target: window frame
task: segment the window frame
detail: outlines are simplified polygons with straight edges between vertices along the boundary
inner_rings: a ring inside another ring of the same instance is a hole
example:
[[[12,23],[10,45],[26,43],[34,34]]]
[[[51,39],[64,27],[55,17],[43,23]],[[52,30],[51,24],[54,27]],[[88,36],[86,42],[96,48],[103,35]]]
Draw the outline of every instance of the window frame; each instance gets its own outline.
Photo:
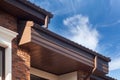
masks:
[[[5,65],[3,66],[4,70],[3,75],[4,73],[3,80],[12,80],[12,40],[19,34],[15,32],[3,27],[4,26],[0,26],[0,48],[1,46],[4,50],[4,60],[3,60]]]

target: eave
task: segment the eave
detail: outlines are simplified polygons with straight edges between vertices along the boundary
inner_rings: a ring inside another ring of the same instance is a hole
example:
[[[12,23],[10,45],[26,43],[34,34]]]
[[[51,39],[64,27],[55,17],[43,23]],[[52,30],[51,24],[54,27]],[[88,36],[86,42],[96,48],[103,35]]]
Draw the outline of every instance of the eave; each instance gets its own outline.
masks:
[[[60,36],[44,28],[43,28],[37,24],[32,23],[34,24],[27,26],[26,26],[20,41],[20,43],[19,43],[21,47],[26,48],[30,50],[31,58],[31,66],[48,72],[59,75],[74,71],[79,70],[81,70],[92,74],[92,70],[95,68],[94,74],[100,75],[104,75],[108,73],[108,63],[110,60],[110,59],[88,49],[71,41]],[[96,57],[97,55],[97,59]],[[96,69],[95,67],[96,65]]]
[[[39,24],[44,24],[46,16],[49,16],[47,17],[51,18],[54,16],[49,12],[48,12],[45,10],[39,7],[38,7],[35,5],[26,0],[0,0],[0,9],[1,9],[12,15],[16,17],[20,20],[30,20],[35,22]]]

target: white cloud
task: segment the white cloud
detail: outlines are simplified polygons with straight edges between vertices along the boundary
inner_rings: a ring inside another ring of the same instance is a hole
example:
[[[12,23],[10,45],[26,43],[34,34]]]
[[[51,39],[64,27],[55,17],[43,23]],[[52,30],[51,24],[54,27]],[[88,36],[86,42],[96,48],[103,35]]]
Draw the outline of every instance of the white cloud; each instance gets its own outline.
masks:
[[[71,34],[72,35],[68,35],[67,38],[71,39],[71,40],[83,45],[84,46],[93,50],[95,50],[98,45],[99,39],[99,35],[98,31],[94,28],[93,28],[89,22],[89,18],[87,16],[79,15],[81,14],[77,15],[76,15],[72,17],[67,18],[63,21],[64,25],[66,25],[68,28]]]
[[[120,69],[120,57],[119,57],[115,59],[110,62],[109,67],[110,65],[109,70],[111,71],[115,70]]]

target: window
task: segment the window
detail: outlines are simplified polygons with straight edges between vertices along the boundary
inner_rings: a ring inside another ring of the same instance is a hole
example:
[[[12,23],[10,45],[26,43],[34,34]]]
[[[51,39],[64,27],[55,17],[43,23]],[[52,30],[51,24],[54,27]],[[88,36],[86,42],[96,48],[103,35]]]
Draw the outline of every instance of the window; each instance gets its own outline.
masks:
[[[29,80],[48,80],[43,78],[42,78],[32,74],[30,76],[31,79]]]
[[[5,69],[5,57],[4,48],[0,47],[0,80],[4,80],[5,71],[4,67]]]
[[[0,80],[12,80],[12,48],[11,44],[13,39],[16,37],[17,33],[5,28],[1,26],[0,27]]]

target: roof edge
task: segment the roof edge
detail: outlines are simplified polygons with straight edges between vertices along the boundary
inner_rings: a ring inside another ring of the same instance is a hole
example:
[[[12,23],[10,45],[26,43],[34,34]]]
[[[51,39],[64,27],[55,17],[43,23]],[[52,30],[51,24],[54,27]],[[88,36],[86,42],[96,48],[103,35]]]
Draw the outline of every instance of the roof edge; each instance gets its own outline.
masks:
[[[108,62],[112,61],[111,60],[110,58],[102,55],[90,49],[83,46],[72,41],[57,34],[49,30],[44,28],[37,24],[35,24],[34,27],[35,28],[44,32],[62,41],[76,47],[83,50],[84,51],[90,53],[95,56],[97,56],[102,59]]]
[[[21,3],[27,6],[40,13],[46,14],[45,15],[50,17],[51,19],[53,16],[53,14],[38,6],[31,2],[27,0],[14,0]],[[5,0],[5,1],[6,1],[7,0]]]

